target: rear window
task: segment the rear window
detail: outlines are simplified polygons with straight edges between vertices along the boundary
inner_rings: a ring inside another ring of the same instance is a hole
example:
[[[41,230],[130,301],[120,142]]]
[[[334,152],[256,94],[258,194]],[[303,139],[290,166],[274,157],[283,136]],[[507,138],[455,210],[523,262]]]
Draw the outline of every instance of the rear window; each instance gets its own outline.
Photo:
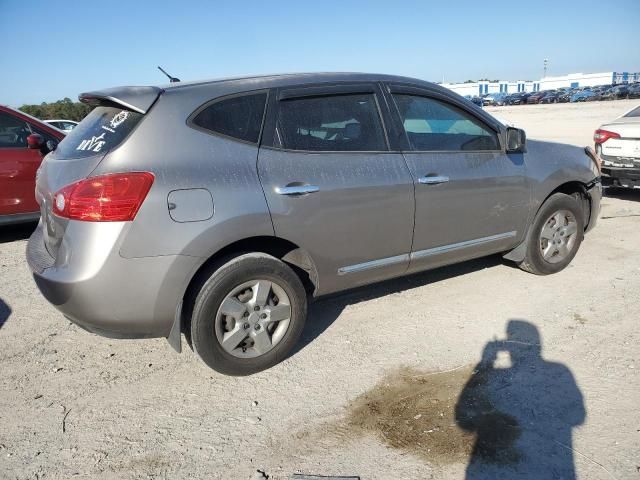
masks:
[[[637,107],[626,114],[623,116],[628,117],[640,117],[640,106],[638,107]]]
[[[195,127],[251,143],[258,143],[263,119],[267,96],[265,92],[250,94],[218,100],[210,104],[197,113],[191,122]]]
[[[68,134],[58,147],[56,155],[57,158],[82,158],[105,153],[119,145],[140,121],[143,115],[139,113],[114,107],[99,106],[93,110],[72,130]]]

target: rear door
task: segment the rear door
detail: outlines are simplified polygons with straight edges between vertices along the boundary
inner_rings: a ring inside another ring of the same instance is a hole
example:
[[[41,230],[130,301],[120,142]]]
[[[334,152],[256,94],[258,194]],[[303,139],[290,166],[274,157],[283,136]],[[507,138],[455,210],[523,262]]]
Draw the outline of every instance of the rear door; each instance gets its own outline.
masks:
[[[271,96],[268,117],[259,154],[258,169],[272,218],[276,235],[294,242],[310,253],[318,272],[319,282],[318,294],[323,294],[401,274],[407,270],[413,228],[414,212],[413,183],[402,154],[389,151],[383,118],[389,113],[381,111],[379,89],[375,84],[341,85],[281,89]]]
[[[36,172],[42,160],[41,151],[27,148],[27,137],[32,133],[41,133],[46,139],[53,139],[40,131],[37,131],[25,120],[0,110],[0,215],[7,215],[33,213],[37,213],[39,209],[35,196],[35,182]]]
[[[491,124],[460,102],[438,93],[415,88],[391,85],[390,100],[396,107],[397,119],[405,132],[407,145],[404,155],[415,182],[416,219],[410,270],[416,271],[505,250],[514,246],[521,238],[528,214],[529,188],[526,180],[523,154],[506,154],[503,148],[498,123]]]

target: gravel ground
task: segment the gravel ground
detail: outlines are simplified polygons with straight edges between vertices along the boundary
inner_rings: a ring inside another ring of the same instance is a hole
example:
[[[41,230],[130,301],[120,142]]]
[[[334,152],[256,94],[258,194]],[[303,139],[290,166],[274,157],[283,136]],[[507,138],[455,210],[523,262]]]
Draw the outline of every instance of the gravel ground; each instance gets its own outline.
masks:
[[[493,257],[392,281],[317,302],[311,306],[308,325],[298,351],[278,366],[248,378],[224,377],[206,368],[190,350],[177,356],[164,340],[116,341],[91,335],[69,323],[39,295],[23,257],[29,228],[2,228],[0,241],[0,477],[13,479],[260,478],[285,479],[297,472],[322,475],[358,475],[364,479],[450,479],[471,478],[557,478],[575,468],[579,479],[638,479],[640,475],[640,378],[639,374],[640,192],[613,192],[604,199],[598,227],[588,235],[573,263],[562,273],[547,277],[535,277]],[[640,102],[620,102],[491,108],[493,113],[526,129],[529,137],[589,145],[594,128]],[[486,403],[489,423],[483,427],[466,407],[469,397]],[[535,472],[534,464],[549,466],[548,476]]]

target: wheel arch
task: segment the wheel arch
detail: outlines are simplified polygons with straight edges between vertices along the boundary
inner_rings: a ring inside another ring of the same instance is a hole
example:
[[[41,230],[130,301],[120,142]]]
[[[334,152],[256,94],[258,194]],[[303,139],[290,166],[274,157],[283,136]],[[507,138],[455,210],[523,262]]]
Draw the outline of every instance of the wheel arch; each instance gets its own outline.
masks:
[[[531,226],[539,211],[551,196],[557,193],[562,193],[567,195],[576,197],[582,206],[584,214],[584,228],[586,229],[590,221],[592,205],[586,184],[577,180],[573,180],[561,184],[551,191],[545,197],[537,206],[535,213],[531,217],[523,241],[513,249],[503,255],[503,258],[509,260],[517,262],[524,260],[526,253],[526,243]]]
[[[307,294],[312,295],[318,290],[318,276],[316,267],[310,255],[303,249],[291,241],[276,236],[254,236],[232,242],[214,253],[201,264],[192,276],[184,293],[181,304],[177,311],[173,330],[174,338],[169,340],[174,346],[175,336],[184,333],[190,344],[190,320],[195,299],[203,284],[217,268],[231,259],[244,253],[255,252],[265,253],[281,260],[290,266],[302,282]]]

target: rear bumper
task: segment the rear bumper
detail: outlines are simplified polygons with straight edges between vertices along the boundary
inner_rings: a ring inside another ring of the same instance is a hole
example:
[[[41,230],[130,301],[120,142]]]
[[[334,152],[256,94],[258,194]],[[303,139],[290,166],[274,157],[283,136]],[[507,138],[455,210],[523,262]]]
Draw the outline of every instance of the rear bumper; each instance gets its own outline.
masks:
[[[640,188],[640,168],[618,168],[606,167],[602,166],[602,179],[605,186],[616,186],[630,188]]]
[[[127,259],[119,255],[116,242],[109,254],[88,269],[70,265],[58,265],[45,248],[42,238],[42,227],[40,223],[30,239],[27,248],[27,259],[37,286],[46,299],[51,303],[66,317],[86,330],[112,338],[137,338],[168,337],[174,321],[177,307],[181,301],[189,278],[198,263],[198,258],[179,255],[135,258]]]

